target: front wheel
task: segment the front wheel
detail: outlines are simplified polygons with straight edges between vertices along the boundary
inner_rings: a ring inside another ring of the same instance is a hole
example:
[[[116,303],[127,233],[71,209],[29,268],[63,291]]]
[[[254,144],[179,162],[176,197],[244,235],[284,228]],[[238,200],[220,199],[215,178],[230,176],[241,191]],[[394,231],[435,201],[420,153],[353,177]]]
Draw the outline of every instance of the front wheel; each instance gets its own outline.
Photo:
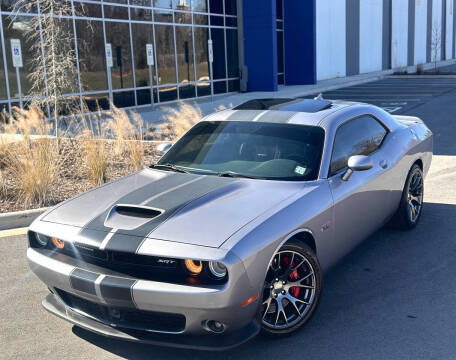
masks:
[[[261,311],[262,327],[263,333],[276,335],[290,333],[296,330],[307,322],[312,315],[319,301],[322,285],[322,274],[318,260],[314,252],[306,245],[299,242],[293,242],[284,245],[276,254],[269,265],[263,289]]]

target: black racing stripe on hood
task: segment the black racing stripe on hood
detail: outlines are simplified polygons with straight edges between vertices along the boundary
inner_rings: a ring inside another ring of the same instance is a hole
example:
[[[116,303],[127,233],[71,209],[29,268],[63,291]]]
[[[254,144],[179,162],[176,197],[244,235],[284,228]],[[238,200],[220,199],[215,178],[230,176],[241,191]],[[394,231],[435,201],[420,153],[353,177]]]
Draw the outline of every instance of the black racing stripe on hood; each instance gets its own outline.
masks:
[[[92,232],[89,230],[96,230],[104,233],[111,231],[111,228],[106,227],[104,223],[107,216],[112,207],[117,204],[131,204],[138,205],[143,201],[152,196],[157,195],[169,189],[184,184],[199,176],[187,174],[170,173],[170,175],[158,180],[156,180],[140,188],[133,191],[111,203],[105,210],[89,222],[80,233],[81,236],[87,236],[92,240]],[[105,237],[105,234],[101,236],[98,234],[97,239],[100,245]]]
[[[111,306],[128,307],[132,308],[136,307],[132,295],[132,288],[137,281],[131,279],[108,276],[101,281],[100,286],[100,292],[104,300]]]
[[[75,243],[80,244],[85,244],[83,245],[98,247],[103,241],[106,236],[106,231],[110,230],[107,227],[105,231],[96,230],[85,228],[83,228],[78,234],[82,237],[77,239],[76,239]]]
[[[93,295],[96,295],[95,286],[95,280],[98,278],[99,274],[88,271],[81,269],[77,268],[72,271],[70,275],[70,286],[74,289],[86,293]]]
[[[212,176],[206,176],[199,180],[156,198],[145,205],[164,210],[163,214],[155,218],[143,225],[133,230],[117,230],[105,247],[106,250],[128,252],[135,254],[144,240],[149,234],[179,210],[189,203],[209,193],[221,188],[230,183],[237,180],[232,178],[223,178]]]

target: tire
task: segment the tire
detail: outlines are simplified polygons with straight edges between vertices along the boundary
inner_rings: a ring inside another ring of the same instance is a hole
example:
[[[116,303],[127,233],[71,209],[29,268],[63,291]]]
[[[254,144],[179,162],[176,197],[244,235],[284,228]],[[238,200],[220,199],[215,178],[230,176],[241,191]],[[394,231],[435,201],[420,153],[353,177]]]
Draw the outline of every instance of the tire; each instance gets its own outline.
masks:
[[[312,316],[319,302],[322,289],[322,273],[320,265],[314,251],[307,245],[298,241],[293,241],[286,244],[277,252],[269,265],[264,285],[260,310],[260,318],[263,335],[278,336],[294,332],[306,323]],[[280,310],[279,300],[283,304]],[[284,316],[288,316],[286,322]]]
[[[404,231],[413,229],[417,225],[422,213],[424,189],[424,183],[423,173],[420,167],[416,164],[414,164],[408,174],[403,190],[400,202],[398,209],[393,217],[393,225],[400,230]],[[413,204],[414,206],[414,210],[410,209]]]

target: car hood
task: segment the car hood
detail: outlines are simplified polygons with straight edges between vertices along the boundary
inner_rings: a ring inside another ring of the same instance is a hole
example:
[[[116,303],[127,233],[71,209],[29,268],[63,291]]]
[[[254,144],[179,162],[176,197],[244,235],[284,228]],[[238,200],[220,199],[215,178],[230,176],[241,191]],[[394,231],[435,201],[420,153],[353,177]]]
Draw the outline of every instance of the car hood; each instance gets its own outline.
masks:
[[[239,229],[269,209],[291,196],[303,187],[303,183],[231,178],[225,178],[214,176],[176,173],[150,169],[144,170],[90,191],[62,203],[46,214],[41,221],[68,225],[81,228],[80,235],[88,239],[88,243],[99,246],[105,250],[136,252],[145,238],[151,238],[210,247],[218,247]]]

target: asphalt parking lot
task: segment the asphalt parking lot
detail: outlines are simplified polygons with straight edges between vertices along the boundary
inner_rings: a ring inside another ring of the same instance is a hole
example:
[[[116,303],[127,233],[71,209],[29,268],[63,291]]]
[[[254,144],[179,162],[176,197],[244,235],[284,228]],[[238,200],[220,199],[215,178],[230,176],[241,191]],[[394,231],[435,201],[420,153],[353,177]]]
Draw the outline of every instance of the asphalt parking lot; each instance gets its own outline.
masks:
[[[325,278],[325,287],[319,307],[307,326],[294,335],[275,340],[259,337],[236,349],[220,353],[177,350],[111,340],[86,332],[48,314],[42,309],[40,303],[48,290],[28,269],[25,255],[26,243],[25,236],[0,237],[0,358],[93,359],[131,358],[158,359],[230,359],[287,357],[304,359],[456,359],[456,114],[456,78],[424,77],[393,77],[375,82],[328,92],[323,97],[330,99],[337,98],[374,103],[396,114],[416,115],[424,119],[435,135],[435,155],[430,173],[425,183],[425,204],[420,224],[412,232],[399,232],[389,229],[383,229],[373,235],[329,272]]]
[[[417,77],[410,75],[394,76],[377,81],[331,91],[323,93],[324,97],[330,99],[340,99],[370,103],[379,106],[392,113],[397,114],[401,113],[404,114],[436,97],[453,91],[456,84],[456,77],[439,77],[431,75],[428,77]]]

